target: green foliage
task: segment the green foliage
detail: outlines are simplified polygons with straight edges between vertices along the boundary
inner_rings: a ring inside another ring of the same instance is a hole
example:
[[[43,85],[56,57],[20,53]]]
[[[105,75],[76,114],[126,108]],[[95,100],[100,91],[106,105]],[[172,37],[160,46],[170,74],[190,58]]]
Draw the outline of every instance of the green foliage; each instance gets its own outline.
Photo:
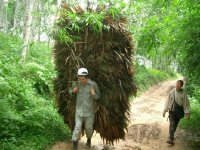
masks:
[[[187,1],[181,5],[186,7],[182,14],[185,17],[181,18],[182,25],[181,23],[181,32],[177,36],[177,41],[179,48],[180,46],[178,58],[179,62],[180,70],[181,71],[190,79],[192,83],[196,83],[198,86],[200,83],[200,66],[199,61],[200,57],[199,48],[200,50],[200,45],[199,40],[200,42],[200,35],[199,37],[200,31],[200,26],[199,22],[200,18],[200,2],[194,1]]]
[[[107,30],[109,28],[104,22],[106,17],[110,17],[113,19],[118,19],[122,16],[122,12],[126,5],[125,3],[121,1],[119,6],[116,2],[107,8],[100,11],[96,10],[90,11],[92,10],[86,10],[83,12],[77,12],[65,9],[61,9],[60,12],[60,17],[57,21],[55,28],[54,35],[56,35],[55,39],[59,40],[59,41],[68,45],[80,38],[76,36],[72,36],[71,32],[77,32],[78,35],[82,32],[86,31],[87,27],[89,31],[93,31],[97,36],[101,34],[103,29]],[[102,2],[98,2],[98,4],[102,5]]]
[[[56,32],[59,32],[57,34],[57,36],[58,34],[57,39],[63,43],[67,44],[67,46],[69,42],[69,44],[71,43],[75,40],[73,40],[73,36],[71,36],[65,28],[61,28],[63,29],[60,29]]]
[[[57,40],[61,42],[67,44],[67,45],[79,39],[81,37],[75,36],[74,36],[70,33],[75,32],[77,32],[77,34],[84,31],[86,29],[84,28],[89,28],[89,30],[95,31],[93,32],[100,35],[104,26],[103,25],[104,13],[91,12],[87,12],[87,11],[81,14],[81,15],[74,12],[71,12],[64,9],[62,9],[61,12],[61,16],[62,16],[57,22],[58,25],[56,30],[55,31],[54,35],[58,36],[56,38]],[[65,25],[68,24],[68,26],[62,26]],[[59,26],[61,27],[58,27]]]
[[[140,93],[149,88],[149,87],[162,81],[170,78],[175,78],[177,76],[176,73],[172,72],[173,71],[166,72],[154,69],[150,69],[145,67],[145,66],[137,64],[136,67],[136,71],[137,71],[135,76],[136,80],[136,82],[138,86],[139,93]]]
[[[82,21],[80,17],[80,15],[79,17],[76,13],[72,12],[66,12],[66,16],[68,19],[69,21],[70,19],[70,22],[72,30],[78,31],[79,32],[81,28],[80,28],[79,24],[81,23],[82,25]]]
[[[169,19],[165,18],[165,13],[166,13],[163,8],[162,2],[148,0],[148,2],[144,1],[139,1],[130,4],[130,10],[128,11],[132,17],[129,18],[130,22],[131,22],[130,27],[134,35],[134,38],[136,42],[136,48],[138,49],[137,54],[138,54],[149,59],[152,63],[153,67],[156,69],[167,71],[171,69],[170,67],[173,62],[173,56],[168,50],[167,52],[166,46],[169,39],[169,32],[167,28],[169,23]],[[162,57],[162,62],[161,60]]]
[[[104,13],[98,13],[94,12],[94,13],[89,12],[85,12],[83,15],[83,16],[82,20],[84,17],[84,24],[87,26],[91,27],[94,32],[97,33],[97,34],[102,32],[103,26]]]
[[[64,18],[66,17],[68,21],[68,27],[65,26],[65,28],[69,31],[77,31],[79,34],[79,32],[84,30],[85,27],[89,27],[96,33],[98,33],[102,31],[104,15],[104,12],[99,13],[95,12],[90,12],[86,11],[81,14],[81,15],[77,13],[68,11],[63,9],[62,11],[61,9],[61,14],[65,16],[65,17],[61,18],[58,20],[58,24],[63,24],[66,20],[62,18]]]
[[[192,136],[190,137],[188,137],[184,140],[189,143],[192,148],[197,150],[198,148],[199,150],[199,143],[200,145],[198,137],[200,136],[200,131],[199,133],[200,129],[199,123],[200,117],[200,100],[199,98],[200,94],[200,90],[194,92],[195,97],[192,97],[188,100],[190,100],[191,108],[191,113],[190,118],[189,120],[185,119],[182,119],[180,124],[182,128],[186,130],[187,132],[191,133]]]
[[[13,19],[14,15],[13,16],[15,8],[14,7],[16,2],[13,0],[9,0],[8,3],[8,7],[5,9],[7,9],[6,12],[7,10],[7,15],[8,23],[9,23],[11,24],[7,24],[11,27],[13,23]]]
[[[194,131],[198,131],[200,130],[199,123],[200,115],[200,111],[199,107],[200,109],[199,98],[198,100],[193,97],[194,98],[190,98],[191,108],[192,108],[191,112],[191,116],[189,121],[185,119],[183,121],[182,119],[181,125],[182,127],[188,130]]]
[[[127,5],[123,0],[113,0],[115,1],[111,2],[112,3],[110,7],[108,8],[107,13],[110,15],[115,19],[116,19],[120,18],[123,13],[122,12],[123,10],[124,12]]]
[[[25,149],[45,149],[47,145],[52,144],[59,140],[68,139],[70,135],[70,131],[64,123],[62,119],[57,112],[54,105],[54,95],[52,89],[52,80],[55,76],[55,74],[51,60],[51,50],[46,44],[42,43],[35,43],[30,46],[30,52],[28,56],[25,64],[19,63],[20,58],[20,54],[22,42],[19,38],[7,35],[0,33],[0,41],[4,41],[0,43],[0,114],[0,142],[1,148],[7,150],[14,149],[18,150]]]
[[[197,121],[200,113],[198,110],[200,101],[199,102],[200,69],[200,62],[199,64],[200,56],[199,50],[200,48],[200,22],[199,24],[200,16],[200,3],[198,0],[168,1],[162,1],[154,0],[142,1],[138,0],[137,2],[131,3],[129,13],[133,17],[130,17],[131,27],[136,43],[137,53],[141,56],[148,58],[152,63],[153,68],[155,68],[163,70],[168,71],[172,69],[172,63],[178,69],[179,73],[183,74],[186,78],[186,86],[188,93],[192,97],[192,115],[190,123],[185,124],[188,128],[191,124],[194,129],[198,127]],[[141,83],[143,77],[145,79],[145,83],[148,76],[144,73],[140,74],[138,71],[137,75],[139,81],[137,82]],[[147,73],[147,70],[143,68],[138,70],[142,70]]]

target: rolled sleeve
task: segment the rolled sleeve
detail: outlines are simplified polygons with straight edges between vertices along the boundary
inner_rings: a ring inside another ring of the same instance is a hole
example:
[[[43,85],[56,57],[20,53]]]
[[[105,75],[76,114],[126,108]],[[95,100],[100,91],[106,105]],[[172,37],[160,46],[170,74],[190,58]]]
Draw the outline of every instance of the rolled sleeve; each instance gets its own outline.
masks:
[[[165,113],[166,112],[171,109],[168,107],[170,107],[171,93],[169,93],[167,99],[165,103],[163,112]]]
[[[165,103],[163,112],[167,112],[168,110],[167,105],[168,107],[168,97]]]

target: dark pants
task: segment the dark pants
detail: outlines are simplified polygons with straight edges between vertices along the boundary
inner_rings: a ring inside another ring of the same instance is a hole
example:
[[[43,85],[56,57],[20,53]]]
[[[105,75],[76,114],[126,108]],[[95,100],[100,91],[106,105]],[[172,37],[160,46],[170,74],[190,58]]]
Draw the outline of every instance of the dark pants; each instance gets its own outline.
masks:
[[[174,135],[177,128],[178,124],[180,120],[180,118],[174,115],[172,111],[169,111],[169,119],[170,123],[169,128],[169,134],[170,136],[168,137],[172,140],[174,140]]]

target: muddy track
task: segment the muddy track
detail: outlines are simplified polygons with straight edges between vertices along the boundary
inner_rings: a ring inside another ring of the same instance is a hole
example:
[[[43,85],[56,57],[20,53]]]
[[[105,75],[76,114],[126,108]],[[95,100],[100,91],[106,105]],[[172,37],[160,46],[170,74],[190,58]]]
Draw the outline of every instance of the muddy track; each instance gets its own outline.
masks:
[[[162,113],[165,101],[169,92],[169,91],[173,89],[176,82],[175,80],[171,81],[167,81],[154,86],[151,88],[141,96],[132,101],[131,106],[130,123],[127,134],[125,140],[121,140],[113,145],[115,146],[110,145],[106,145],[99,136],[98,134],[94,134],[92,141],[92,148],[89,150],[191,150],[186,144],[183,140],[184,132],[178,128],[175,138],[175,145],[171,146],[166,143],[168,136],[168,123],[167,118],[162,118]],[[59,142],[49,150],[71,150],[72,148],[71,143]],[[84,145],[86,141],[86,137],[83,137],[79,143],[79,150],[85,150]]]

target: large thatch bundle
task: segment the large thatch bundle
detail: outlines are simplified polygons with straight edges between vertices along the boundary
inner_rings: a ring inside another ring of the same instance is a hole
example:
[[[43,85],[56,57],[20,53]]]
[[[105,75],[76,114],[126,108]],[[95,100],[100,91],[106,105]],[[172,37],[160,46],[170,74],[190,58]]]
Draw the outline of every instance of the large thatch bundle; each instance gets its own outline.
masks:
[[[56,95],[56,100],[58,107],[59,113],[63,115],[65,121],[72,130],[74,126],[75,102],[76,97],[71,96],[68,91],[72,84],[72,83],[77,81],[77,69],[80,67],[84,67],[88,68],[89,76],[92,80],[96,81],[100,88],[101,92],[101,98],[97,103],[95,123],[94,129],[100,134],[102,138],[109,142],[113,143],[113,140],[124,139],[125,135],[125,131],[128,123],[129,103],[129,97],[136,93],[136,87],[133,81],[133,66],[132,61],[133,51],[131,35],[125,28],[125,18],[119,16],[116,18],[112,17],[110,14],[105,12],[103,15],[97,12],[85,12],[79,7],[73,8],[65,7],[61,12],[60,17],[58,20],[55,36],[55,48],[54,52],[57,75],[57,78],[54,83],[54,87]]]

